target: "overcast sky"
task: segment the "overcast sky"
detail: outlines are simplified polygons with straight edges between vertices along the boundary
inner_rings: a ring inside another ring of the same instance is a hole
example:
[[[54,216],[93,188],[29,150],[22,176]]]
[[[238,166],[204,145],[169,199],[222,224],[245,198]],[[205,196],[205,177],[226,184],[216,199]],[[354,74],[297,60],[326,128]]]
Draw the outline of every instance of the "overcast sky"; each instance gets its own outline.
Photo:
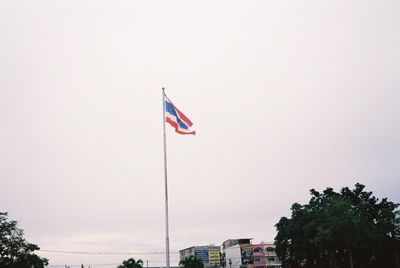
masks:
[[[194,123],[197,136],[180,136],[167,126],[170,209],[171,251],[176,252],[191,245],[220,244],[228,238],[251,237],[256,241],[273,241],[275,234],[274,224],[283,216],[290,216],[290,204],[308,202],[310,189],[339,188],[360,182],[377,196],[400,202],[400,2],[387,0],[282,1],[278,0],[240,1],[110,1],[46,0],[30,1],[0,0],[0,211],[8,211],[11,219],[17,219],[28,240],[46,250],[144,253],[165,251],[161,87],[165,86],[168,96]],[[78,264],[115,264],[131,256],[82,255],[38,252],[50,260],[51,265]],[[149,266],[164,266],[164,256],[139,254],[132,257],[149,261]],[[179,257],[174,253],[171,258],[174,265]]]

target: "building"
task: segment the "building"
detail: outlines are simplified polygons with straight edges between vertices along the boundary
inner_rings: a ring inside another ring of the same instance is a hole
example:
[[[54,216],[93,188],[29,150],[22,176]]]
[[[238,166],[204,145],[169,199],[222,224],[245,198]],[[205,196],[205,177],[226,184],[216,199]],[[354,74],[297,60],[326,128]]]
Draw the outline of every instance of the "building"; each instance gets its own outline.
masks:
[[[184,249],[179,251],[180,260],[184,260],[185,258],[190,256],[194,256],[202,260],[203,263],[205,268],[213,268],[220,267],[221,263],[220,246],[209,245],[207,246],[195,246]]]
[[[276,247],[274,243],[267,243],[263,242],[256,244],[252,244],[252,238],[243,238],[239,239],[229,239],[222,243],[222,254],[221,251],[221,247],[212,245],[204,246],[193,246],[179,251],[180,260],[183,260],[187,257],[194,256],[202,260],[205,268],[220,268],[218,267],[227,268],[281,268],[281,263],[277,256],[275,249]]]
[[[275,244],[271,242],[272,243],[263,243],[265,247],[266,266],[268,268],[281,268],[281,262],[277,256],[275,249],[276,248]]]
[[[279,260],[275,251],[275,247],[274,243],[267,243],[251,244],[251,238],[245,238],[243,239],[230,239],[225,241],[222,245],[222,267],[227,268],[243,268],[243,266],[247,266],[247,268],[281,268],[281,263]]]
[[[223,252],[222,253],[222,266],[226,268],[239,268],[243,265],[247,266],[252,264],[252,254],[253,252],[251,242],[252,238],[244,238],[240,239],[230,239],[223,242],[222,247]]]
[[[253,244],[252,246],[253,264],[254,268],[266,268],[267,266],[267,261],[266,263],[267,256],[266,258],[265,244],[261,243],[259,244]]]

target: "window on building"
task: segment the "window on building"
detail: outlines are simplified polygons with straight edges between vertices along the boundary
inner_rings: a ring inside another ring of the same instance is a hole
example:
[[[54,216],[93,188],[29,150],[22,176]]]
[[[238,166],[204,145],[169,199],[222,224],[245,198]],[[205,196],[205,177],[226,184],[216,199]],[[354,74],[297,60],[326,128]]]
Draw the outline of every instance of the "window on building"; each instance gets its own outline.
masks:
[[[269,252],[274,252],[274,248],[272,247],[267,247],[266,251]]]
[[[268,256],[267,259],[268,261],[273,262],[275,261],[275,257],[273,256]]]
[[[254,249],[254,252],[257,253],[261,253],[262,252],[262,248],[258,247]]]

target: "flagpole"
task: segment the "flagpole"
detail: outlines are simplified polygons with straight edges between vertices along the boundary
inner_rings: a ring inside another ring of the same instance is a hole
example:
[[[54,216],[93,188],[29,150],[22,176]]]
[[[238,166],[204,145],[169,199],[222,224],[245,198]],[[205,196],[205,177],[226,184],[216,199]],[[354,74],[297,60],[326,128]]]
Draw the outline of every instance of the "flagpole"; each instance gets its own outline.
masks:
[[[166,268],[170,268],[170,259],[169,238],[169,230],[168,211],[168,194],[167,173],[167,162],[166,141],[166,135],[165,118],[166,120],[165,113],[166,108],[165,99],[165,89],[163,86],[162,90],[163,110],[163,137],[164,157],[164,169],[165,189],[165,217],[166,237]]]

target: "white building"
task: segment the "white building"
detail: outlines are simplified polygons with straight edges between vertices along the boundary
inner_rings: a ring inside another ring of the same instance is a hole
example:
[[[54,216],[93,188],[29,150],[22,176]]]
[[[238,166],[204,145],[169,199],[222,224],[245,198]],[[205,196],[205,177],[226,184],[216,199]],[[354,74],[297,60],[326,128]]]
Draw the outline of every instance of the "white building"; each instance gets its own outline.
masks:
[[[242,257],[241,253],[241,249],[240,245],[235,245],[227,248],[225,248],[224,253],[225,258],[226,268],[240,268],[241,264],[242,266],[242,261],[241,257]]]
[[[222,247],[223,252],[222,255],[222,266],[226,268],[240,268],[241,265],[247,265],[251,263],[252,253],[251,242],[252,238],[244,238],[242,239],[230,239],[223,242]]]

